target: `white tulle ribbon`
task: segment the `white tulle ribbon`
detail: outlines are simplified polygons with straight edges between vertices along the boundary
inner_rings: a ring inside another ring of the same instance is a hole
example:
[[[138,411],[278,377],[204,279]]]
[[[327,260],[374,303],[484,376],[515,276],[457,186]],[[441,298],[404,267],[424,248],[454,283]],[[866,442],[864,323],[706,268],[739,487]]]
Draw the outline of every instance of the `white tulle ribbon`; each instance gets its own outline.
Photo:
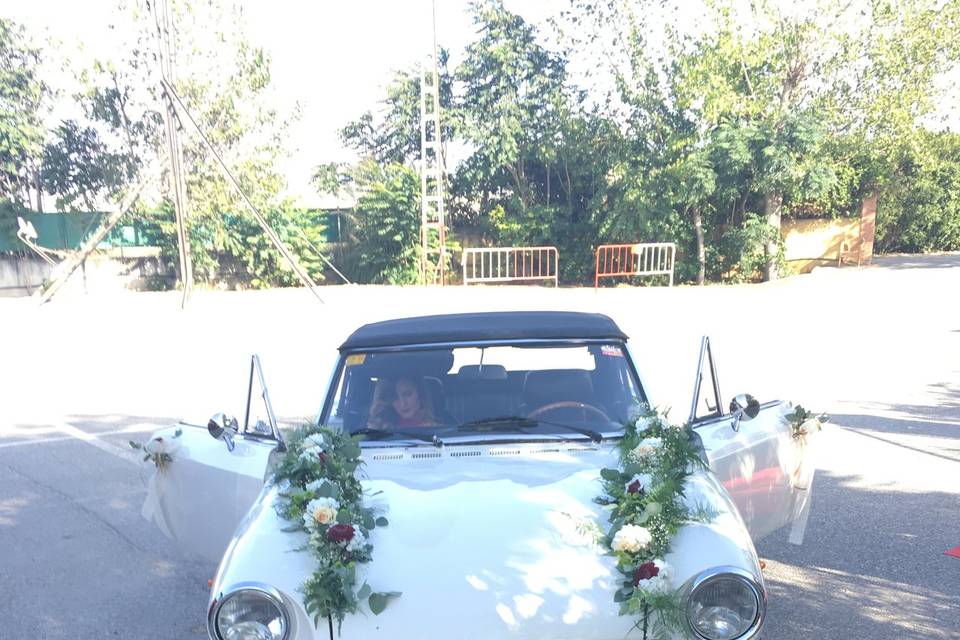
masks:
[[[791,518],[792,523],[788,539],[791,544],[802,545],[808,520],[812,495],[812,485],[817,465],[816,455],[818,451],[818,445],[821,435],[819,421],[815,428],[806,428],[804,434],[794,438],[793,445],[796,453],[795,464],[791,465],[792,471],[790,478],[791,487],[795,498]]]
[[[170,520],[164,509],[160,494],[163,484],[159,482],[160,470],[154,470],[149,478],[147,495],[141,510],[141,516],[150,522],[154,522],[159,527],[163,534],[169,538],[173,538],[173,534],[170,526]]]

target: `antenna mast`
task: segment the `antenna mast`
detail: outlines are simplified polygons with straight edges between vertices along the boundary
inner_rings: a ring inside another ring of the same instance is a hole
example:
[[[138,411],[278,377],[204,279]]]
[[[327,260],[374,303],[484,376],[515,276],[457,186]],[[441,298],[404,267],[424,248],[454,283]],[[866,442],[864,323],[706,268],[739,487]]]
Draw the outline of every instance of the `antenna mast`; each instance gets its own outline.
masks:
[[[438,50],[436,40],[436,0],[432,2],[433,18],[433,41],[432,52],[421,66],[420,93],[421,156],[420,161],[421,189],[421,244],[420,277],[422,284],[438,284],[442,286],[445,282],[446,254],[446,234],[444,200],[444,168],[440,121],[440,91]]]

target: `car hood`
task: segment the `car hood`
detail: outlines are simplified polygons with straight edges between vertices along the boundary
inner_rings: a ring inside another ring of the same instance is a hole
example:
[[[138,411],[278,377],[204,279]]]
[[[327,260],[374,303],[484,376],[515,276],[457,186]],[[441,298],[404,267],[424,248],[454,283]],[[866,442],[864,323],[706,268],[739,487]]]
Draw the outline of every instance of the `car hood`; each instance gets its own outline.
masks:
[[[613,596],[622,579],[612,558],[596,542],[597,522],[604,530],[608,523],[605,510],[592,500],[600,493],[599,470],[616,464],[612,446],[532,446],[449,447],[442,451],[419,448],[365,453],[369,503],[389,519],[389,526],[373,531],[374,560],[361,568],[360,577],[376,591],[402,591],[379,617],[368,612],[346,617],[338,636],[347,640],[380,637],[401,640],[428,638],[624,638],[634,621],[620,616]],[[719,516],[709,525],[683,528],[685,553],[672,553],[667,559],[676,569],[676,587],[704,567],[705,545],[716,564],[755,567],[754,552],[741,522],[708,473],[696,475],[690,492],[713,507]],[[296,589],[313,569],[308,553],[287,554],[273,563],[280,573],[281,588],[299,602]],[[231,555],[238,565],[248,564],[250,555],[269,558],[266,538],[258,551],[241,556],[233,549],[227,553],[221,573],[231,565]],[[248,527],[241,546],[254,546],[251,536],[273,537],[264,530],[285,525],[281,522]],[[300,610],[297,627],[311,635],[296,634],[295,638],[328,637],[325,624],[316,631]],[[217,581],[238,582],[250,578],[239,565]],[[306,536],[287,534],[286,550],[302,545]],[[253,519],[268,518],[262,510]]]
[[[521,449],[476,449],[480,456],[441,457],[405,464],[401,461],[370,461],[368,486],[389,506],[390,527],[375,534],[375,558],[366,578],[374,589],[404,592],[380,617],[353,616],[343,623],[343,638],[365,638],[383,633],[395,638],[456,637],[584,637],[583,628],[593,628],[594,637],[622,636],[630,629],[629,621],[606,616],[619,583],[612,556],[605,556],[595,543],[590,528],[604,515],[592,499],[599,494],[598,468],[614,463],[612,452],[592,449],[547,447]]]

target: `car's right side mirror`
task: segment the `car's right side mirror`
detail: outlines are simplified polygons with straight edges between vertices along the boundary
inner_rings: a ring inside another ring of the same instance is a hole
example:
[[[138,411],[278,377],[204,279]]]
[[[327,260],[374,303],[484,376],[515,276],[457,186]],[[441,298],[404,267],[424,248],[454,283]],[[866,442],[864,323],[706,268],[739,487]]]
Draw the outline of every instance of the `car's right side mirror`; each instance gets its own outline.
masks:
[[[759,414],[760,408],[760,404],[755,397],[749,394],[738,394],[730,401],[730,411],[734,416],[732,427],[734,431],[738,431],[740,421],[749,420],[754,418]]]

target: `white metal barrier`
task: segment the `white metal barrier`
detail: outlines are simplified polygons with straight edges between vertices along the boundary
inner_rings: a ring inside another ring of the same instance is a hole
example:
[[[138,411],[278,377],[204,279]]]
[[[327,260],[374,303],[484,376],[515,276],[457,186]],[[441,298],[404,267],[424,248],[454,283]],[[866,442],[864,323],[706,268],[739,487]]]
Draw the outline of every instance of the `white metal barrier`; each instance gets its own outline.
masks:
[[[641,276],[660,275],[669,275],[669,286],[673,286],[674,274],[675,242],[662,242],[660,243],[642,243],[636,245],[634,251],[639,254],[637,275]]]
[[[463,284],[480,283],[495,283],[525,281],[553,281],[554,287],[558,286],[558,250],[550,245],[541,247],[516,247],[474,248],[464,249],[462,257]]]
[[[674,269],[675,243],[669,242],[645,243],[606,245],[598,246],[596,252],[595,287],[599,286],[600,277],[669,275],[669,286],[673,285]]]

